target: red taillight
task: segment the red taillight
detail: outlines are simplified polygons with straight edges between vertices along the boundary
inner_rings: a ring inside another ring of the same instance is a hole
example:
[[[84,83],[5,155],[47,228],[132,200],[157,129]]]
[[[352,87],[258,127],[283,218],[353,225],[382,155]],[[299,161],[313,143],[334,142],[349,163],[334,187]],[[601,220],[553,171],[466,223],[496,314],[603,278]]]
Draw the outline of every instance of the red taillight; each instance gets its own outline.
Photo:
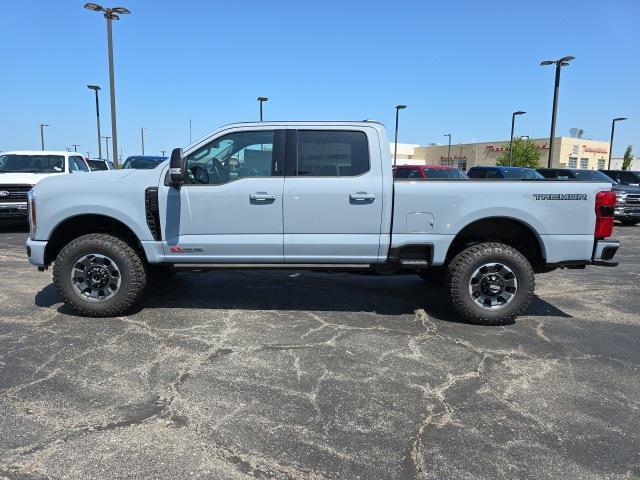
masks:
[[[616,196],[614,192],[608,191],[601,191],[596,194],[595,209],[596,217],[595,232],[594,234],[596,239],[604,239],[612,235],[614,222],[614,209],[616,202]]]

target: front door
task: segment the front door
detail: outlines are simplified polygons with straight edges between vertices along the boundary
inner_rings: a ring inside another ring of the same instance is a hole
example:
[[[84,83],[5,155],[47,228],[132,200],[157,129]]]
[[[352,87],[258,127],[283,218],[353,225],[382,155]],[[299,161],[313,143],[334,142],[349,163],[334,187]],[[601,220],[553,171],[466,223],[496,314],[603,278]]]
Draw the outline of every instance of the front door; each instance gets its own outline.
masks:
[[[284,249],[285,261],[291,263],[375,263],[378,259],[382,218],[383,186],[380,152],[374,148],[380,144],[375,130],[355,131],[336,129],[287,130],[287,169],[284,186]]]
[[[188,262],[240,263],[247,262],[283,262],[283,232],[282,207],[284,177],[280,171],[284,150],[284,130],[255,129],[236,131],[216,138],[186,157],[186,179],[180,189],[164,188],[160,200],[165,254],[167,261]]]

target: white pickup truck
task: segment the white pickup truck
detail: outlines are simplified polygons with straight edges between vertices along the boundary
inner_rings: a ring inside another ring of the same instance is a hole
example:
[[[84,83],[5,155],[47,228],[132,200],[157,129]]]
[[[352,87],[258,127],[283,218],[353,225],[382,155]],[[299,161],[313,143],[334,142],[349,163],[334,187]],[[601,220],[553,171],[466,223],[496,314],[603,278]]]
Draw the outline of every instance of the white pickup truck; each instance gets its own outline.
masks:
[[[89,172],[89,167],[83,157],[74,152],[58,151],[13,151],[0,153],[0,218],[15,217],[27,217],[27,193],[35,184],[47,177],[80,171]]]
[[[38,184],[29,195],[31,232],[27,244],[28,259],[42,270],[53,264],[54,280],[64,300],[86,316],[111,316],[123,313],[140,299],[150,274],[176,269],[251,268],[375,269],[380,273],[443,272],[452,305],[466,321],[484,324],[505,324],[526,310],[533,296],[534,275],[560,267],[583,268],[589,264],[610,265],[620,243],[606,238],[612,234],[614,197],[609,183],[535,180],[493,182],[465,180],[393,180],[386,130],[377,122],[313,122],[242,123],[225,126],[185,150],[175,149],[169,161],[152,170],[120,170],[46,179]]]

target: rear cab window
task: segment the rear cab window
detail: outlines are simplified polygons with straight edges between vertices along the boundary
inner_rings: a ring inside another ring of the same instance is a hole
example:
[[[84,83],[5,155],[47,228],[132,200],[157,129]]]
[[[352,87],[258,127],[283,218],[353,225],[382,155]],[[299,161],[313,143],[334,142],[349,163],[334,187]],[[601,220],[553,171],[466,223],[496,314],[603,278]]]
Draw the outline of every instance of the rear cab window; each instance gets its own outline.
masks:
[[[296,176],[330,177],[342,177],[362,175],[370,170],[370,161],[368,141],[365,133],[361,131],[323,130],[298,130]]]

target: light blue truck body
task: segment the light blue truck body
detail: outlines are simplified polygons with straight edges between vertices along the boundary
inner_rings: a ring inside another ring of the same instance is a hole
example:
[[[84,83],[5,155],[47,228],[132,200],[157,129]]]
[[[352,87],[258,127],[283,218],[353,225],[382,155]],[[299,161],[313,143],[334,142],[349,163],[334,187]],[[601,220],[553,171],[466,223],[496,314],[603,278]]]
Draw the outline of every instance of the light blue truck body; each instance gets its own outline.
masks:
[[[141,245],[148,263],[191,264],[336,264],[378,265],[387,263],[397,252],[410,245],[429,246],[428,268],[442,266],[456,237],[475,222],[491,219],[513,220],[533,233],[546,266],[589,263],[600,258],[602,250],[612,242],[594,239],[596,193],[612,189],[608,183],[541,181],[394,180],[386,130],[377,122],[263,122],[227,125],[184,150],[185,157],[232,132],[309,130],[362,132],[366,135],[370,163],[368,172],[353,176],[313,176],[277,175],[244,177],[213,185],[184,184],[179,189],[168,184],[169,161],[152,170],[119,170],[95,172],[80,176],[71,175],[45,179],[33,188],[31,195],[36,205],[37,221],[27,242],[30,263],[43,268],[55,260],[46,247],[58,228],[70,219],[86,216],[105,216],[126,226]],[[144,197],[148,188],[156,188],[160,231],[154,238],[149,222],[149,207]]]

